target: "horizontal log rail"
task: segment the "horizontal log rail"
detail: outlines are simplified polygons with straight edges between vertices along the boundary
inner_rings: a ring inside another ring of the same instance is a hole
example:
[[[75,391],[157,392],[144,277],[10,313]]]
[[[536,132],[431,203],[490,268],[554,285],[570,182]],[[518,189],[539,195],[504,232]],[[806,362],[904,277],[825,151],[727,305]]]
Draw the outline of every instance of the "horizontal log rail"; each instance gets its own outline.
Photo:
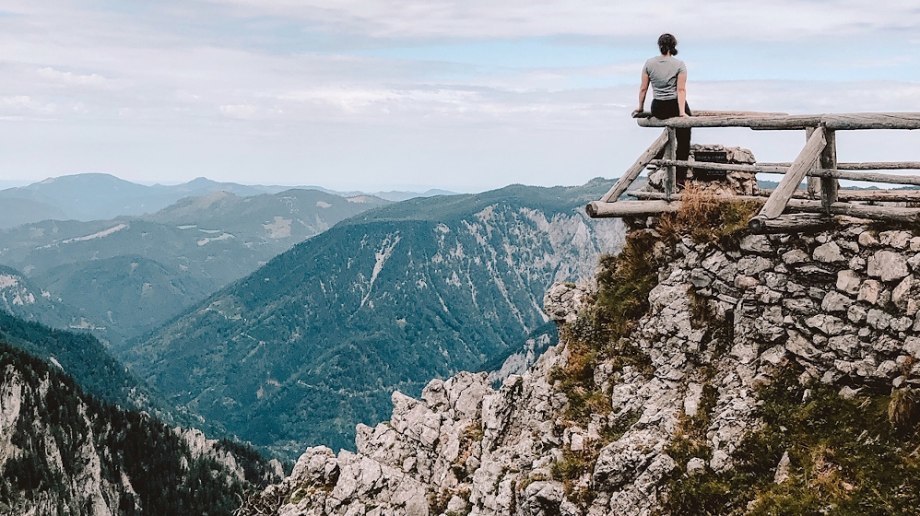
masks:
[[[596,218],[646,216],[659,215],[679,211],[681,207],[681,194],[671,194],[672,201],[658,200],[634,201],[620,201],[609,203],[595,201],[587,204],[586,209],[589,215]],[[829,212],[834,215],[844,215],[861,218],[915,224],[920,223],[920,208],[881,206],[837,202],[830,205]],[[825,213],[821,200],[790,199],[786,205],[792,212]],[[743,201],[765,204],[769,198],[757,196],[744,196],[728,195],[714,198],[728,202]],[[749,224],[752,229],[768,225],[769,221],[755,217]]]
[[[879,202],[920,202],[920,190],[911,190],[907,189],[893,190],[850,190],[842,189],[838,191],[838,200],[844,201]],[[807,199],[812,197],[807,191],[800,190],[793,193],[793,198],[800,198]],[[759,195],[767,196],[773,193],[772,188],[758,191]]]
[[[661,167],[670,166],[675,166],[686,167],[703,170],[733,171],[761,173],[784,174],[792,164],[772,164],[768,166],[760,165],[719,163],[688,160],[680,160],[654,159],[649,164]]]
[[[636,120],[639,125],[645,127],[696,128],[707,127],[746,127],[754,129],[775,130],[801,129],[822,126],[829,130],[901,129],[906,130],[920,129],[920,113],[906,112],[902,113],[854,113],[803,115],[762,115],[756,114],[677,117],[663,120],[655,118],[641,118]]]
[[[920,176],[891,174],[868,172],[862,172],[839,170],[815,169],[807,173],[809,176],[818,177],[824,177],[856,181],[881,183],[890,184],[915,185],[920,186]]]
[[[764,112],[742,111],[720,110],[693,110],[693,117],[718,117],[722,116],[743,117],[772,117],[789,116],[789,113],[779,112]],[[651,112],[643,111],[635,114],[633,118],[646,119],[654,118]]]
[[[920,190],[910,190],[906,189],[894,190],[844,190],[839,190],[838,198],[842,201],[881,202],[920,202]],[[627,191],[625,195],[642,200],[666,200],[667,196],[663,192],[647,191]],[[811,195],[805,190],[798,190],[793,193],[793,199],[811,199]],[[774,192],[773,188],[757,191],[755,197],[768,197]]]
[[[813,177],[827,177],[855,181],[911,185],[920,185],[920,177],[916,176],[867,172],[856,172],[858,171],[881,170],[896,170],[900,168],[858,168],[849,163],[838,164],[838,169],[826,169],[818,168],[807,171],[805,175]],[[649,164],[661,167],[670,166],[683,166],[695,169],[725,171],[734,171],[754,173],[785,174],[792,163],[768,163],[751,165],[745,164],[735,164],[715,163],[687,160],[678,160],[656,159],[650,161]],[[909,169],[906,166],[899,169]]]
[[[837,164],[837,170],[920,170],[920,162],[914,161],[904,161],[902,162],[842,162]],[[792,163],[774,162],[764,162],[757,164],[766,167],[788,167]]]

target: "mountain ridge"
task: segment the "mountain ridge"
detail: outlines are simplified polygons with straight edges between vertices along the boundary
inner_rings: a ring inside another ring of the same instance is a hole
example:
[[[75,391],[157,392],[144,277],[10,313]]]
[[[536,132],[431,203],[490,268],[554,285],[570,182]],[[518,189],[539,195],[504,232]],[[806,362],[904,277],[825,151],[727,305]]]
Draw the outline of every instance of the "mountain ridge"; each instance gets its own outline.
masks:
[[[606,185],[598,182],[580,187],[549,189],[518,187],[492,193],[417,199],[360,214],[272,259],[258,271],[224,289],[125,350],[120,356],[173,400],[220,422],[242,437],[288,456],[299,442],[289,440],[301,430],[333,444],[344,443],[355,422],[374,418],[394,387],[414,393],[429,375],[446,375],[460,368],[472,368],[523,342],[527,334],[545,322],[537,306],[544,290],[553,279],[591,276],[599,252],[616,248],[618,224],[589,221],[581,209],[584,202],[601,194]],[[295,415],[280,422],[268,416],[281,410]]]
[[[55,300],[81,308],[70,312],[86,317],[88,325],[97,327],[96,335],[119,346],[129,338],[148,331],[216,290],[254,270],[274,256],[300,241],[324,231],[340,220],[387,202],[369,197],[353,200],[313,191],[288,190],[280,193],[240,197],[226,192],[186,198],[147,217],[125,217],[87,222],[73,221],[43,221],[0,231],[0,263],[19,269],[28,280]],[[67,327],[71,321],[52,317],[42,319],[41,314],[54,315],[43,307],[32,306],[39,319],[54,326]],[[21,315],[32,317],[23,310],[16,310]]]

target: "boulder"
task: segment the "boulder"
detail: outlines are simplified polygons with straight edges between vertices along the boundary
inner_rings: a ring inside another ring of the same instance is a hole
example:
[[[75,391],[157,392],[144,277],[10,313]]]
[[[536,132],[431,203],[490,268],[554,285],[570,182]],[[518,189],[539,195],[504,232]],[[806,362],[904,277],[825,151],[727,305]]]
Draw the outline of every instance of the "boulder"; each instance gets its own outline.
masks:
[[[880,250],[873,254],[868,261],[868,268],[867,272],[870,277],[879,278],[883,282],[889,282],[902,279],[909,274],[907,259],[901,254],[896,252],[885,250]]]

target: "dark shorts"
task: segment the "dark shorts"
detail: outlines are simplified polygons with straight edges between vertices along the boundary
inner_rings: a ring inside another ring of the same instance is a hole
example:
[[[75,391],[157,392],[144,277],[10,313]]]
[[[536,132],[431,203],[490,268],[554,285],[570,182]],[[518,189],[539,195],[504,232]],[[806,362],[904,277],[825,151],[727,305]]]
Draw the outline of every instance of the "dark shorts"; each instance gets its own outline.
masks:
[[[651,108],[651,112],[654,117],[660,119],[666,119],[676,117],[678,117],[680,113],[678,99],[662,100],[658,100],[656,99],[652,101]],[[685,101],[685,111],[687,115],[692,115],[688,104]]]

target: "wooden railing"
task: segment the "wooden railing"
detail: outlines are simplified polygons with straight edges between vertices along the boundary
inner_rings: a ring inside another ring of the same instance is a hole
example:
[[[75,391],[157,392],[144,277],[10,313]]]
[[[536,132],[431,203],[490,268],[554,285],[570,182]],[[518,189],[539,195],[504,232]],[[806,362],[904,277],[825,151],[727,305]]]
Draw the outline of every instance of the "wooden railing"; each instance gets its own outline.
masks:
[[[588,204],[587,211],[592,217],[626,217],[657,214],[678,210],[680,205],[680,194],[676,192],[676,166],[707,170],[778,174],[783,176],[778,186],[757,196],[736,197],[763,203],[761,210],[750,222],[751,229],[757,231],[794,229],[798,220],[805,226],[813,226],[818,219],[828,221],[832,215],[847,215],[870,219],[914,223],[920,222],[920,208],[890,205],[884,203],[920,203],[920,190],[891,190],[839,189],[839,180],[920,186],[920,176],[874,172],[880,170],[920,170],[920,162],[881,162],[837,163],[836,131],[849,130],[895,129],[904,130],[920,129],[920,113],[861,113],[806,115],[790,115],[778,113],[722,112],[699,112],[696,116],[663,120],[639,117],[639,126],[665,128],[661,134],[600,200]],[[805,130],[806,143],[793,162],[787,163],[731,164],[676,160],[676,130],[682,128],[709,128],[714,127],[746,127],[758,130]],[[664,192],[627,192],[628,188],[649,165],[665,168]],[[618,200],[625,194],[637,197],[638,201]],[[807,191],[799,190],[803,180],[807,180]]]

